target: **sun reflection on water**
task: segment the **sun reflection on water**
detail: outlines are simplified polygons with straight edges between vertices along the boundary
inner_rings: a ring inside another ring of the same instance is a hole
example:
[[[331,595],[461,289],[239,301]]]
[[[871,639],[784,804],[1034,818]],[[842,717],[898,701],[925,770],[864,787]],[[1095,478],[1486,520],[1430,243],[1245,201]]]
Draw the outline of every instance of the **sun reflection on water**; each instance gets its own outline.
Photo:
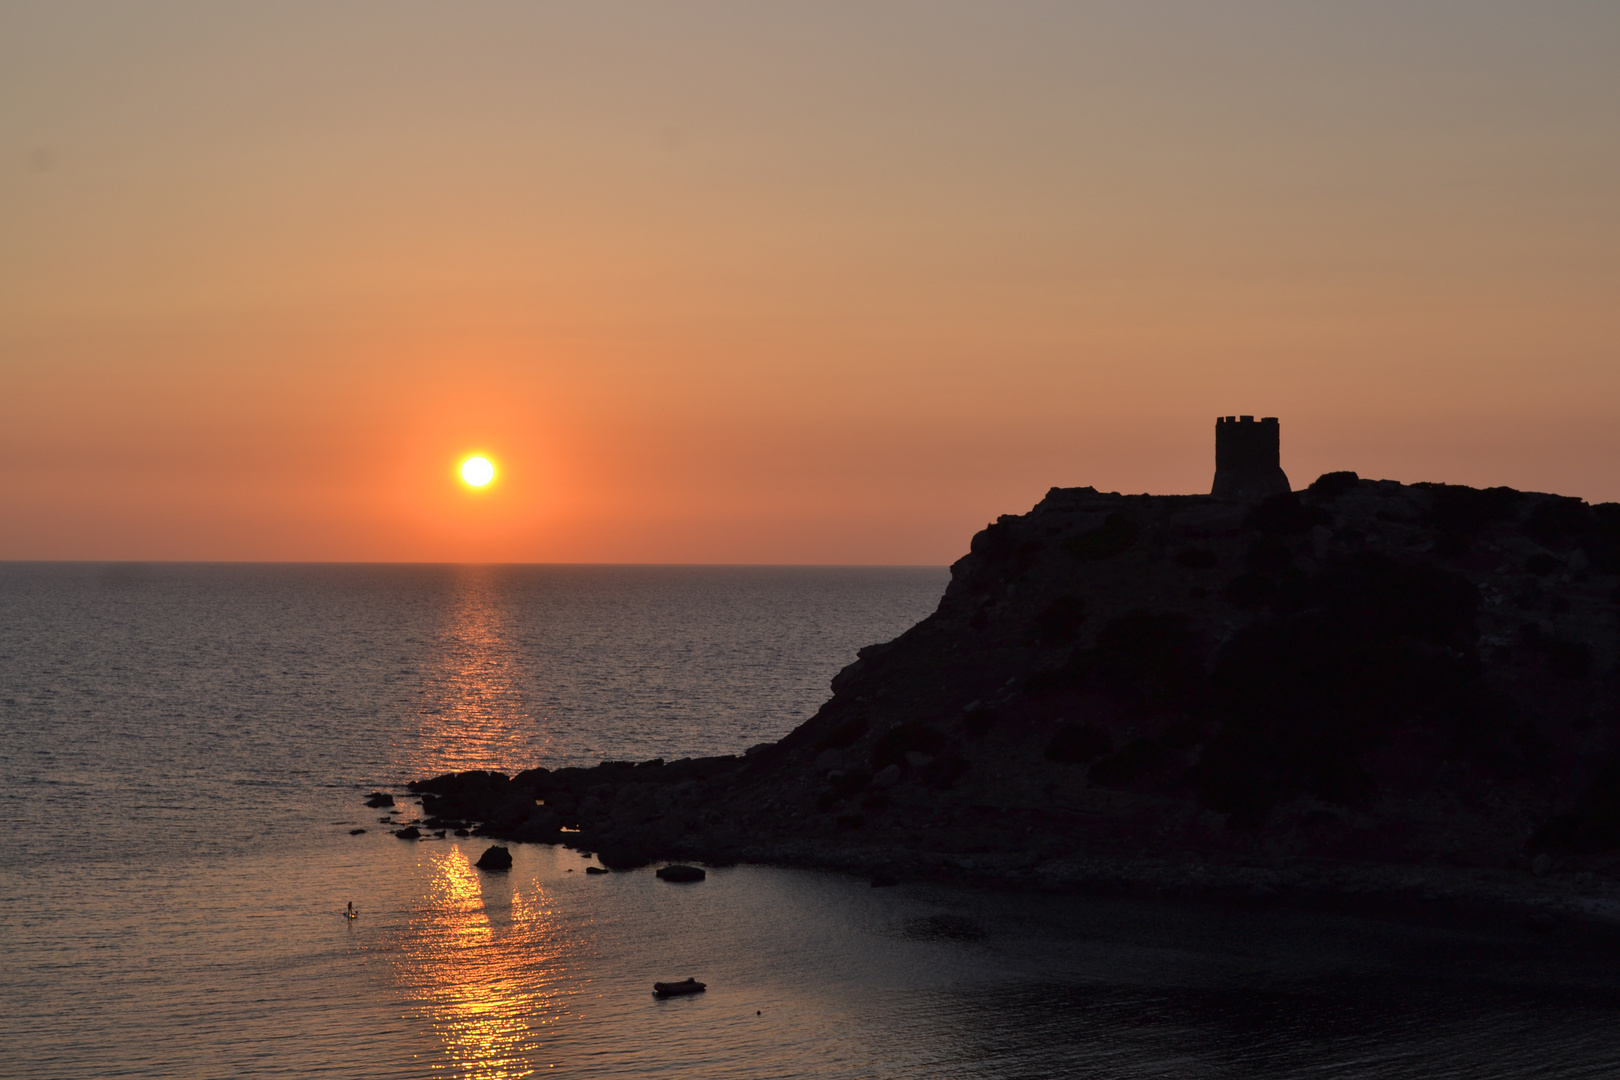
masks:
[[[572,966],[568,961],[569,945],[556,911],[537,880],[516,888],[508,879],[479,873],[458,845],[446,851],[424,853],[430,873],[426,894],[410,921],[400,948],[394,952],[396,975],[412,1002],[417,1016],[437,1032],[445,1053],[436,1070],[470,1080],[505,1080],[532,1075],[544,1057],[546,1031],[567,1014]]]
[[[419,706],[395,745],[408,772],[415,777],[477,768],[507,770],[516,762],[536,763],[544,756],[549,738],[530,710],[513,633],[512,615],[503,596],[499,567],[458,567],[454,599],[440,632],[441,658],[437,667],[428,671],[420,692]]]

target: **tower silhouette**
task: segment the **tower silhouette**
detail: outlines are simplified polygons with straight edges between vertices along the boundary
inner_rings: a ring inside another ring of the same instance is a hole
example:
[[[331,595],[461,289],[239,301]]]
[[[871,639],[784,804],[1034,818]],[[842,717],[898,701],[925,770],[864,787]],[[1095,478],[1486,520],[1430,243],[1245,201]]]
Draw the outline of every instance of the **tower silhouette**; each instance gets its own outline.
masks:
[[[1270,495],[1291,491],[1290,484],[1280,465],[1280,426],[1277,417],[1266,417],[1256,422],[1253,416],[1227,416],[1216,419],[1216,469],[1212,491],[1214,497],[1244,501],[1258,501]]]

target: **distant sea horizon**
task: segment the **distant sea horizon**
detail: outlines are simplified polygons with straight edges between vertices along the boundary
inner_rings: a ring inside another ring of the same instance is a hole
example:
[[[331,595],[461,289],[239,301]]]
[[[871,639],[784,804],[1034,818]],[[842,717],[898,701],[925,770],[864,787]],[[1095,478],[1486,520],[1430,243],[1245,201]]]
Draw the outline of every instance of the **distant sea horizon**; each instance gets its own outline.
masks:
[[[598,567],[657,568],[707,567],[716,569],[759,570],[944,570],[950,563],[920,562],[480,562],[464,560],[291,559],[0,559],[0,565],[64,565],[68,567],[98,567],[102,565],[151,565],[155,567]]]

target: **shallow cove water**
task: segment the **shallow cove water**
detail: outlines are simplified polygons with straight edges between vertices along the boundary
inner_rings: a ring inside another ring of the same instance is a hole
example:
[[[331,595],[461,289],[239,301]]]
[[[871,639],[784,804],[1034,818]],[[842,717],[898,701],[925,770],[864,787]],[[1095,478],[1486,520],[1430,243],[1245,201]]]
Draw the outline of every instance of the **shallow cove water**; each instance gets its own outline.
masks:
[[[586,876],[587,859],[563,848],[515,845],[509,873],[475,871],[480,840],[398,841],[360,800],[365,791],[441,771],[733,752],[781,735],[812,713],[857,646],[892,637],[932,609],[946,580],[943,570],[742,568],[125,566],[0,565],[0,799],[8,821],[0,852],[0,1075],[23,1077],[179,1076],[508,1077],[539,1075],[782,1077],[1311,1076],[1571,1077],[1620,1075],[1620,963],[1575,941],[1503,930],[1420,929],[1379,920],[905,885],[882,890],[842,875],[746,866],[712,870],[705,882],[673,886],[646,872]],[[709,992],[659,1002],[650,984],[694,975]]]

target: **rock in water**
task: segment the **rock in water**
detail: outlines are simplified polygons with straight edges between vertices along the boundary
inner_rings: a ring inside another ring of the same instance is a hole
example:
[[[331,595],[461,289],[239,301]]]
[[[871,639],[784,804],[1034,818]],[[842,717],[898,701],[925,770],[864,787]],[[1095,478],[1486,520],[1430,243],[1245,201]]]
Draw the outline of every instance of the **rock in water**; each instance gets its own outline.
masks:
[[[706,878],[706,873],[703,869],[693,866],[678,864],[673,864],[662,867],[656,871],[656,875],[659,879],[676,883],[682,883],[702,881]]]
[[[375,808],[395,805],[395,800],[391,794],[375,791],[366,797],[365,802],[366,806]]]
[[[420,830],[414,826],[408,826],[395,832],[394,835],[398,838],[406,840],[417,840],[420,836]]]
[[[501,845],[494,845],[489,848],[481,855],[476,864],[479,869],[489,871],[502,871],[509,870],[512,865],[512,858],[508,848]]]
[[[590,865],[585,868],[586,875],[600,875],[610,873],[605,867]]]

